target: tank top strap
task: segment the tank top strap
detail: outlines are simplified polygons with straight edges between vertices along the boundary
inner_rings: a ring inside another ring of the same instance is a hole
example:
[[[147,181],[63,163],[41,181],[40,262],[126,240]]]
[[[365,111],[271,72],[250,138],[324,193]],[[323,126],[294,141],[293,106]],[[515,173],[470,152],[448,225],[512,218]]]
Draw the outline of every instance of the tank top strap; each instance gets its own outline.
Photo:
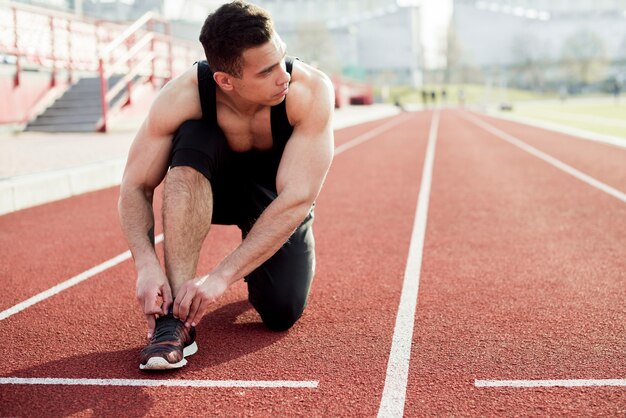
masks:
[[[274,143],[274,149],[278,144],[282,149],[291,136],[293,132],[293,126],[290,125],[286,109],[286,99],[279,104],[271,108],[271,122],[272,136]],[[285,60],[286,64],[286,70],[291,76],[293,68],[293,63],[296,58],[287,56]]]
[[[217,125],[216,96],[216,85],[213,77],[213,73],[210,69],[207,60],[197,62],[197,71],[200,98],[202,113],[202,118],[212,124]]]

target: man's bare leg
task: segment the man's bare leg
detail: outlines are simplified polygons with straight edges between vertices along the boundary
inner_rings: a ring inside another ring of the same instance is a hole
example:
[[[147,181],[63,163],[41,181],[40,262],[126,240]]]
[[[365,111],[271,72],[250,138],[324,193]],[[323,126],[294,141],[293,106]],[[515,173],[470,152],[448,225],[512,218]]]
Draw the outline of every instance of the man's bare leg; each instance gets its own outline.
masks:
[[[165,180],[163,205],[164,242],[166,274],[169,280],[174,299],[179,289],[185,281],[195,278],[198,259],[202,245],[210,228],[212,213],[212,191],[209,181],[200,173],[193,168],[181,166],[170,169]]]

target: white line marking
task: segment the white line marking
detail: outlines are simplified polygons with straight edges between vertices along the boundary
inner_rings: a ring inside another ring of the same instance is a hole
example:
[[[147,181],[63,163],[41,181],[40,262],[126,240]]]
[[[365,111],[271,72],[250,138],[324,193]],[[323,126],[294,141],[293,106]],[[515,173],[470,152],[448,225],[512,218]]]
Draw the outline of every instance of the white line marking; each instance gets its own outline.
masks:
[[[500,387],[523,388],[550,387],[601,387],[605,386],[626,387],[626,379],[569,379],[565,380],[475,380],[475,387]]]
[[[130,251],[127,251],[107,261],[65,281],[22,302],[4,311],[0,312],[0,321],[5,319],[29,307],[80,283],[122,262],[132,257]],[[335,156],[345,151],[367,141],[400,124],[408,119],[408,117],[395,118],[367,133],[359,136],[335,148]],[[162,242],[163,238],[162,234],[156,238],[156,243]]]
[[[403,117],[397,117],[378,127],[347,142],[336,147],[335,150],[335,155],[338,155],[347,150],[361,144],[378,136],[384,132],[389,130],[394,127],[406,121],[409,116]]]
[[[377,417],[402,417],[404,410],[415,315],[419,285],[423,251],[427,220],[430,192],[439,119],[439,112],[435,112],[431,123],[415,217],[399,306],[394,331],[382,399]]]
[[[86,280],[130,258],[131,254],[129,250],[90,269],[54,286],[53,287],[34,296],[4,311],[0,312],[0,321],[5,319],[23,310],[57,294]],[[155,242],[158,243],[163,240],[163,235],[156,236]]]
[[[318,387],[319,381],[262,380],[258,381],[238,380],[167,380],[145,379],[82,379],[60,378],[25,378],[10,377],[6,378],[0,378],[0,385],[58,385],[81,386],[129,386],[152,387],[164,386],[177,387],[225,388],[307,388],[314,389]]]
[[[595,188],[608,194],[616,198],[626,204],[626,194],[578,170],[543,152],[527,144],[521,140],[479,119],[472,115],[462,113],[462,117],[507,142],[540,159],[563,171]]]

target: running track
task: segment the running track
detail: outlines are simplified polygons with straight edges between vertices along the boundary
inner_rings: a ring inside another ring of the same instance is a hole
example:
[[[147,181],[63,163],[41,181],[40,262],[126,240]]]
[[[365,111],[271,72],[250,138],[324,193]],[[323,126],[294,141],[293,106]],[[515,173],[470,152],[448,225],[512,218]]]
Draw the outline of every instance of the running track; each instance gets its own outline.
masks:
[[[338,152],[316,210],[318,270],[306,313],[293,329],[285,333],[268,333],[246,301],[245,285],[241,282],[231,288],[198,327],[199,351],[181,371],[150,375],[137,370],[137,355],[145,340],[145,326],[134,298],[134,268],[124,256],[95,272],[91,269],[127,251],[115,215],[118,188],[91,193],[0,217],[0,275],[4,291],[0,295],[0,331],[4,340],[0,370],[0,416],[361,416],[626,415],[626,149],[577,139],[460,110],[445,110],[401,115],[335,132]],[[214,226],[203,250],[199,270],[204,272],[236,245],[239,234],[233,228]],[[83,281],[35,303],[18,304],[73,277]]]

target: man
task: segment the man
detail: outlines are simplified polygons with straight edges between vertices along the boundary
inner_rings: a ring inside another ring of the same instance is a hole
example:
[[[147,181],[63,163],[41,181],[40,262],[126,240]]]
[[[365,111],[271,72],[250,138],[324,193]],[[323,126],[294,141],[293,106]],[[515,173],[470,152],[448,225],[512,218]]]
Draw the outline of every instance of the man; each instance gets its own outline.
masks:
[[[306,303],[315,267],[314,243],[312,231],[313,207],[332,160],[334,145],[332,127],[334,96],[331,82],[323,73],[303,63],[286,58],[286,46],[274,30],[271,18],[265,10],[241,0],[224,5],[207,17],[199,37],[208,58],[167,84],[155,100],[131,147],[120,191],[119,209],[121,224],[133,256],[137,273],[137,299],[147,319],[149,343],[140,354],[140,368],[148,370],[177,368],[186,365],[185,357],[196,352],[195,328],[216,300],[237,280],[245,278],[251,303],[269,329],[279,331],[288,330],[301,315]],[[238,225],[244,238],[238,247],[206,275],[196,278],[196,268],[201,246],[212,223]],[[154,218],[152,204],[154,190],[164,179],[163,214],[165,272],[161,267],[154,249]]]

